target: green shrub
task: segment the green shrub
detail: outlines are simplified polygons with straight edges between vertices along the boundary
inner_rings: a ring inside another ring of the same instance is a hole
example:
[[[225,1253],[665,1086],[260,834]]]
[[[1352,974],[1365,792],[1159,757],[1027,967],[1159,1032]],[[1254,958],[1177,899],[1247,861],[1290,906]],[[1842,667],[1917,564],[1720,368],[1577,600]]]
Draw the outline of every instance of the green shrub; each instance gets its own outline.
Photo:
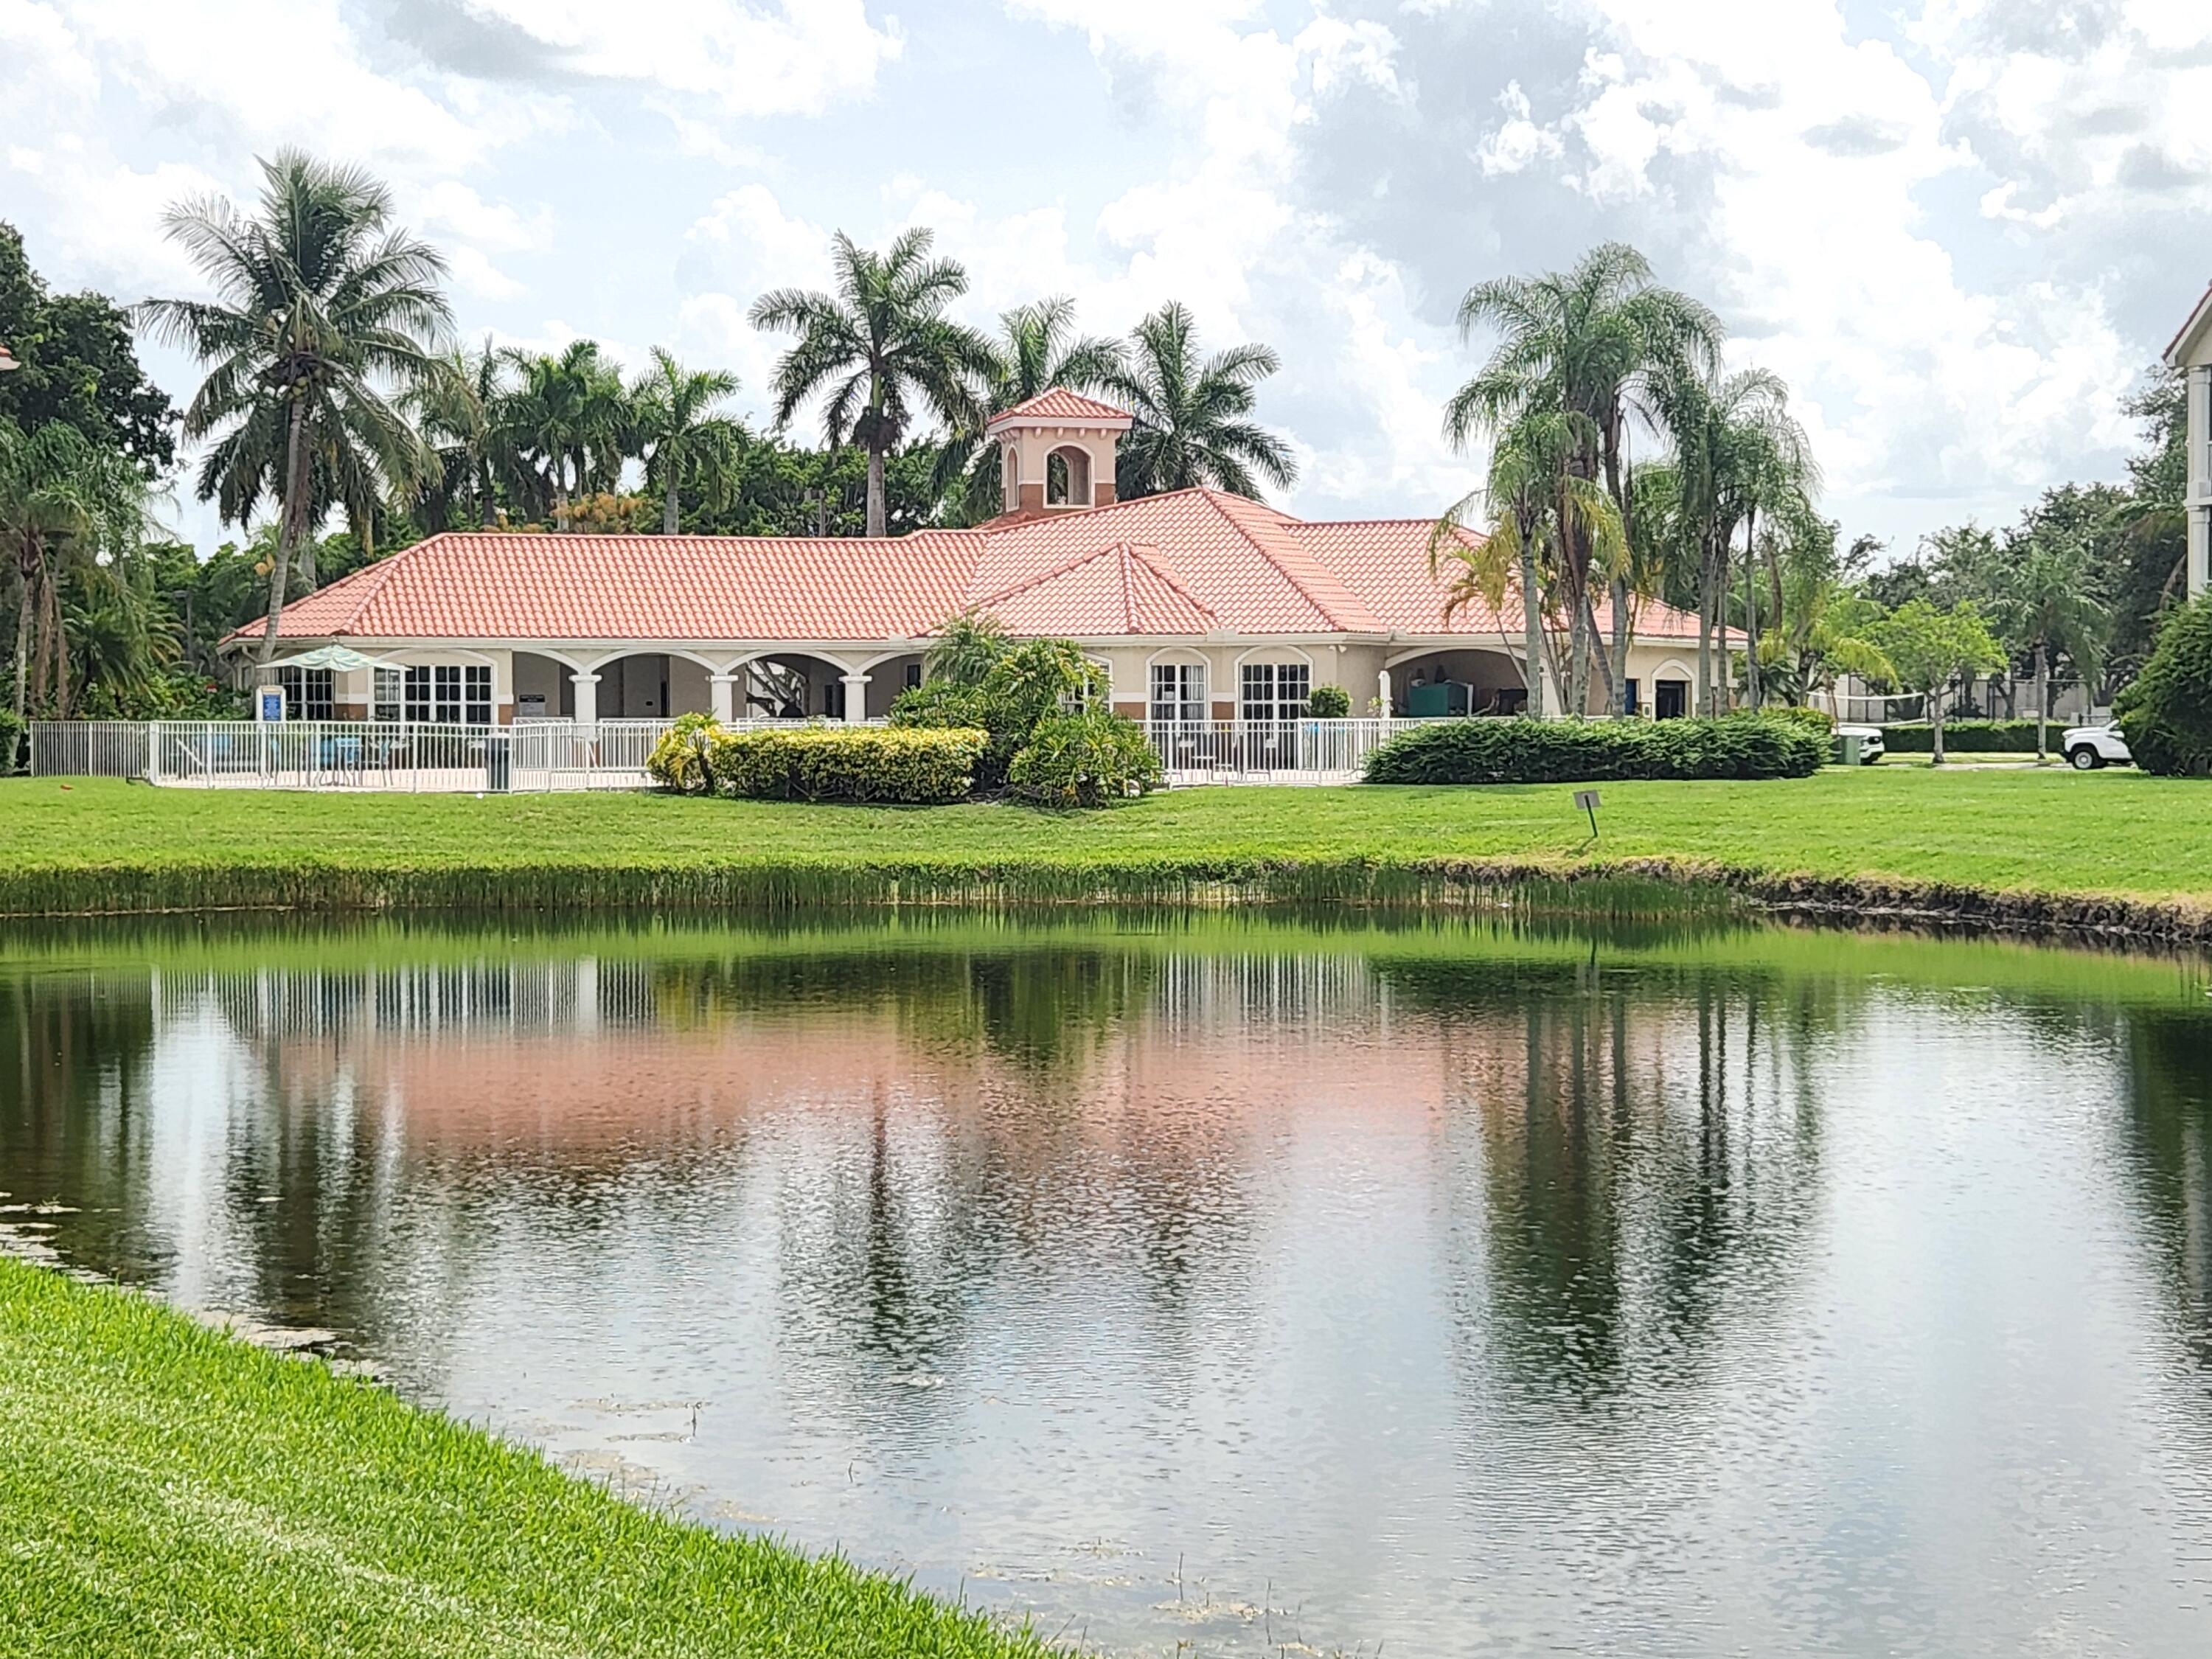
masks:
[[[727,731],[706,716],[684,716],[663,734],[647,763],[650,773],[663,787],[687,793],[766,799],[927,804],[959,800],[970,792],[988,734],[976,727],[895,730],[826,725]]]
[[[24,726],[18,721],[11,710],[0,708],[0,776],[17,771],[20,763],[19,756],[24,739]]]
[[[684,793],[705,793],[713,792],[714,780],[709,757],[713,738],[722,732],[719,723],[710,714],[688,714],[678,717],[659,738],[647,760],[647,773],[661,787]]]
[[[2206,594],[2171,612],[2159,630],[2152,653],[2136,679],[2124,690],[2115,706],[2122,732],[2137,766],[2167,775],[2202,775],[2212,769],[2212,595]]]
[[[1796,723],[1825,739],[1832,738],[1836,723],[1833,716],[1823,711],[1803,706],[1784,705],[1765,708],[1757,712],[1759,716]]]
[[[902,693],[892,706],[890,720],[893,728],[981,728],[989,734],[986,750],[977,768],[977,787],[990,791],[1005,786],[1014,756],[1026,744],[1041,721],[1071,705],[1079,705],[1103,690],[1101,672],[1069,641],[1040,638],[1006,649],[994,659],[979,684],[967,684],[936,680]]]
[[[1968,719],[1946,719],[1943,730],[1947,752],[1978,752],[2034,753],[2037,747],[2037,725],[2033,720]],[[1932,753],[1932,726],[1923,722],[1908,722],[1883,726],[1885,748],[1889,753]],[[2060,722],[2053,722],[2051,735],[2055,741],[2055,728]]]
[[[1737,715],[1711,719],[1589,721],[1485,718],[1437,722],[1416,727],[1381,745],[1369,758],[1364,776],[1370,783],[1432,784],[1565,782],[1636,779],[1754,779],[1810,776],[1829,758],[1830,743],[1799,722],[1758,716]]]
[[[1048,805],[1094,807],[1158,788],[1162,780],[1162,766],[1141,726],[1104,710],[1092,709],[1051,715],[1038,722],[1028,742],[1013,758],[1008,775],[1011,793],[1021,799]]]
[[[1349,717],[1351,705],[1348,691],[1340,686],[1325,685],[1313,688],[1309,699],[1309,713],[1313,719],[1339,719]]]
[[[895,701],[890,714],[890,727],[899,730],[930,729],[982,730],[986,734],[987,744],[976,767],[976,787],[988,791],[1004,787],[1013,756],[1026,739],[1030,728],[1005,697],[982,685],[967,686],[932,681],[902,693]]]

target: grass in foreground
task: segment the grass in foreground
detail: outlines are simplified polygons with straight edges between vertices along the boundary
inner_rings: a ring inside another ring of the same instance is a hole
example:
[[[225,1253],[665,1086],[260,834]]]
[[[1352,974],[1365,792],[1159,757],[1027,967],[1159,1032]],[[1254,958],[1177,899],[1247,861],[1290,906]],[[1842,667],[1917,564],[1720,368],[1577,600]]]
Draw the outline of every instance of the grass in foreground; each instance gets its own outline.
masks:
[[[1893,878],[1996,890],[2184,901],[2212,894],[2212,786],[2121,770],[1874,767],[1779,781],[1603,784],[1600,839],[1591,843],[1569,787],[1211,788],[1176,791],[1105,812],[1055,815],[1001,804],[902,809],[691,799],[657,795],[378,796],[149,788],[107,780],[0,781],[0,909],[31,908],[42,889],[65,895],[170,885],[179,905],[210,902],[238,872],[262,872],[304,903],[349,873],[539,873],[547,902],[562,901],[561,872],[856,871],[933,866],[1013,874],[1120,868],[1231,875],[1255,864],[1365,861],[1388,866],[1442,859],[1530,861],[1560,870],[1625,858],[1674,857],[1774,875]]]
[[[943,1659],[1040,1659],[1048,1648],[836,1560],[811,1559],[763,1540],[722,1535],[637,1509],[518,1449],[316,1364],[259,1352],[141,1297],[0,1258],[0,1648],[10,1656],[241,1655],[941,1656]]]

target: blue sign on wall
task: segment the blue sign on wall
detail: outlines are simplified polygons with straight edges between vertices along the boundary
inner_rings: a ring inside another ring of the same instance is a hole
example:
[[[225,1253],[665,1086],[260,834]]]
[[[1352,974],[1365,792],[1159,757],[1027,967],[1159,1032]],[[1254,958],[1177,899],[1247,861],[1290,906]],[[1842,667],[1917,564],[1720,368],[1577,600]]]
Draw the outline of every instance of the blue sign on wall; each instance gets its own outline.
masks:
[[[257,695],[257,720],[266,722],[281,722],[285,719],[284,694],[281,687],[263,687],[258,689]]]

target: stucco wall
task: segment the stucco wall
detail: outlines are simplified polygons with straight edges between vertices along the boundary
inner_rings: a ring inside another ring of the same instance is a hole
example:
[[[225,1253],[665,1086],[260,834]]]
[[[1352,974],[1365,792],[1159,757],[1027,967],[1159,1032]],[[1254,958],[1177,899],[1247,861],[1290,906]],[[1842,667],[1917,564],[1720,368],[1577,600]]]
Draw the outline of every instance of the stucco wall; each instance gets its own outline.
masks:
[[[558,718],[562,712],[568,669],[555,659],[527,653],[511,653],[514,696],[518,715],[524,714],[520,705],[524,697],[534,696],[544,699],[542,707],[527,711],[530,718]]]

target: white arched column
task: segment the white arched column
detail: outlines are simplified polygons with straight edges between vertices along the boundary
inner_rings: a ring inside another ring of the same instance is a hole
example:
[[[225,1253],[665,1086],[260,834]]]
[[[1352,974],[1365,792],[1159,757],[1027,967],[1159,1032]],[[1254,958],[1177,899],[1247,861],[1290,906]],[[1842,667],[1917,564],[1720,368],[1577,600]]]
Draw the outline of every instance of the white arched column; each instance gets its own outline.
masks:
[[[849,724],[862,723],[866,719],[866,690],[871,678],[866,672],[847,672],[841,676],[845,694],[843,720]]]
[[[600,678],[596,672],[576,672],[570,675],[574,693],[574,720],[580,724],[595,724],[598,719],[597,690]]]
[[[735,719],[736,689],[744,678],[744,669],[740,667],[733,672],[717,672],[709,676],[713,717],[716,721],[727,724]]]
[[[1392,677],[1389,669],[1385,668],[1378,672],[1378,699],[1381,716],[1387,719],[1391,716],[1393,710],[1393,696]]]

